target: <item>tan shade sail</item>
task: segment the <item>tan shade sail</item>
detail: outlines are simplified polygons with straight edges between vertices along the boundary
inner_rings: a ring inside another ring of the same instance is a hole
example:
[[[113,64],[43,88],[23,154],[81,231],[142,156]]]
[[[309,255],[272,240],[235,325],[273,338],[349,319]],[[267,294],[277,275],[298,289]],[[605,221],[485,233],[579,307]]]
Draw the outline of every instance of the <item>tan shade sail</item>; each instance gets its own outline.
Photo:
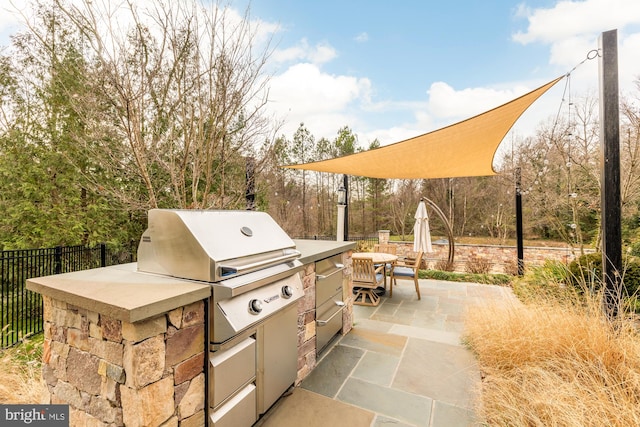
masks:
[[[493,168],[493,158],[498,147],[512,126],[533,102],[565,76],[561,76],[539,88],[505,104],[461,122],[406,140],[382,147],[338,158],[302,164],[283,166],[287,168],[309,170],[375,178],[418,179],[481,176],[495,175]]]

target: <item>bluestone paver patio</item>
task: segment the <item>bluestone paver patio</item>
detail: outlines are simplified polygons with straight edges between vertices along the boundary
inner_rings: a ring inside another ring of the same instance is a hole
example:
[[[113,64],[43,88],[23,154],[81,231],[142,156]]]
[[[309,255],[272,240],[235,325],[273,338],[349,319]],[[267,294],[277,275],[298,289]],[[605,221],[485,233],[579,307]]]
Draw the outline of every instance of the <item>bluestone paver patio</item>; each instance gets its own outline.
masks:
[[[318,427],[342,425],[351,427],[412,426],[439,427],[475,426],[480,424],[475,409],[480,386],[480,372],[474,356],[461,342],[465,312],[475,306],[487,304],[510,304],[516,301],[510,289],[498,286],[430,280],[419,280],[422,299],[418,300],[413,284],[400,282],[394,289],[393,298],[384,297],[378,307],[354,306],[354,328],[350,333],[335,340],[330,350],[325,353],[314,370],[291,395],[281,399],[256,425],[264,427]]]

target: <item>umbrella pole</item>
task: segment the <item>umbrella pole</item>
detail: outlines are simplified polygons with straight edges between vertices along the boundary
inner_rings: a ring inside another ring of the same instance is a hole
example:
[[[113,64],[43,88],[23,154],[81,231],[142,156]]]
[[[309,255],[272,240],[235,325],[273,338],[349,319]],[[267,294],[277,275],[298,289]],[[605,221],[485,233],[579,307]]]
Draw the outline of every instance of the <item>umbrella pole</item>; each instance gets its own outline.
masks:
[[[423,201],[431,207],[436,213],[440,218],[444,224],[447,234],[449,243],[448,260],[448,264],[453,267],[455,249],[454,248],[455,244],[454,243],[453,233],[450,225],[446,217],[442,211],[434,202],[429,199],[425,197],[421,197],[420,201]]]

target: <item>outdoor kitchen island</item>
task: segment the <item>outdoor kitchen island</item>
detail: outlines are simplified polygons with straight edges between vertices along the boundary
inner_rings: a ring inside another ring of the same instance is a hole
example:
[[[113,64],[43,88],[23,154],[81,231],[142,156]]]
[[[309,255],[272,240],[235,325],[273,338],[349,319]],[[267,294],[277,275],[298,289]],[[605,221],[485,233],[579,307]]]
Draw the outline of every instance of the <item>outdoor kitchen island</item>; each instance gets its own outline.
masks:
[[[43,357],[43,378],[50,392],[50,404],[70,404],[70,426],[204,426],[206,402],[214,387],[205,376],[210,360],[217,355],[209,351],[209,326],[207,316],[212,289],[209,283],[140,272],[135,263],[58,275],[29,279],[26,287],[43,295],[45,339]],[[305,294],[294,303],[297,316],[297,371],[294,384],[299,384],[316,366],[316,315],[315,270],[320,261],[339,258],[343,284],[342,333],[348,332],[352,324],[352,297],[350,293],[350,257],[353,243],[295,240],[296,249],[302,252],[299,261],[303,264],[300,273]],[[237,361],[241,367],[246,359],[254,361],[253,349],[265,345],[259,339],[252,343],[249,337],[242,336],[234,347],[241,356]],[[252,383],[242,388],[252,391],[262,368],[258,366]],[[223,419],[216,422],[216,426],[227,425]],[[243,397],[239,393],[230,400]]]

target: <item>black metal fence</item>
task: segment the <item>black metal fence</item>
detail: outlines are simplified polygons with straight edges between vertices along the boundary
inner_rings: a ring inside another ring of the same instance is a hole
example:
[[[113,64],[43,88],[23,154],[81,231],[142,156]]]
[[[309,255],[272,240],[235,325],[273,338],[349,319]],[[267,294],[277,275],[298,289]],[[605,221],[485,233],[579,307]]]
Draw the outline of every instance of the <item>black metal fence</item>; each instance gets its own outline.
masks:
[[[95,268],[135,261],[136,253],[132,245],[130,249],[114,251],[109,248],[104,243],[92,248],[81,246],[60,247],[40,249],[10,250],[0,251],[0,283],[1,287],[0,324],[0,348],[5,348],[17,344],[26,336],[42,332],[43,326],[42,300],[41,295],[26,290],[26,280],[30,278]]]
[[[10,347],[22,341],[24,337],[42,332],[43,328],[42,298],[40,294],[26,290],[26,280],[31,278],[121,264],[135,261],[136,256],[135,243],[132,243],[129,249],[115,251],[102,244],[92,248],[80,246],[57,247],[53,248],[0,251],[0,348]],[[378,242],[377,236],[349,236],[349,240],[371,246]],[[316,240],[335,240],[335,236],[308,236],[300,238]]]

